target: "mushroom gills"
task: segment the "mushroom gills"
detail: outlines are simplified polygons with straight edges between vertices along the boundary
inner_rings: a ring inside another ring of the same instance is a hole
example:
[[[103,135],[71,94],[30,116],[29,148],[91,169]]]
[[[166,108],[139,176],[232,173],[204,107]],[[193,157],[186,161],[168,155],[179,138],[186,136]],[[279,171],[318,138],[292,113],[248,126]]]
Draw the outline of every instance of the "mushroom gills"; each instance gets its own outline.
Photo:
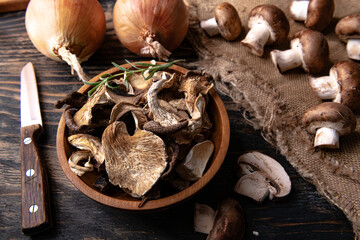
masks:
[[[251,28],[244,40],[241,41],[241,43],[249,48],[251,53],[257,56],[262,56],[263,54],[265,44],[269,42],[270,37],[271,33],[271,28],[267,22],[260,17],[251,17],[249,20],[249,27]]]
[[[200,25],[202,29],[204,29],[209,36],[212,37],[218,35],[220,33],[217,22],[216,21],[215,17],[207,20],[201,21]]]
[[[321,147],[338,149],[339,147],[339,136],[338,132],[334,129],[326,127],[322,127],[318,129],[317,129],[315,138],[314,143],[314,147]]]
[[[285,50],[286,51],[274,50],[270,52],[270,53],[272,61],[277,67],[281,73],[301,66],[303,65],[302,53],[301,46],[300,42],[298,38],[291,40],[291,49]]]
[[[307,14],[309,3],[311,1],[298,1],[296,0],[291,3],[290,10],[292,17],[295,21],[305,21],[307,18]]]
[[[346,50],[349,58],[352,59],[356,60],[360,60],[360,39],[349,39],[346,46]]]
[[[310,84],[316,93],[318,97],[324,100],[330,100],[334,99],[335,102],[341,102],[340,87],[336,78],[336,73],[332,69],[329,76],[323,76],[318,78],[310,77]]]

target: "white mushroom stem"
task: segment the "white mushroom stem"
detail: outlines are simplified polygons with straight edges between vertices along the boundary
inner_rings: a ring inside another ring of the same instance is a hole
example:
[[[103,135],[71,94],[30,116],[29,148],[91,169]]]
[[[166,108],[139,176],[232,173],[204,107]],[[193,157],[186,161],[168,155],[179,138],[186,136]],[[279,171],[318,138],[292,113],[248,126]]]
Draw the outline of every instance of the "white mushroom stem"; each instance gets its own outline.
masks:
[[[326,127],[322,127],[318,129],[317,129],[315,138],[314,143],[314,147],[318,147],[335,148],[339,148],[339,136],[338,132],[334,129]]]
[[[271,58],[273,63],[276,65],[280,72],[284,72],[301,66],[303,65],[302,56],[301,44],[300,44],[298,39],[294,39],[291,43],[291,49],[283,51],[278,50],[274,50],[270,52]]]
[[[346,46],[347,53],[349,58],[352,59],[356,60],[360,60],[360,39],[349,39]]]
[[[210,18],[210,19],[202,21],[201,21],[200,25],[202,29],[204,29],[209,36],[212,37],[220,33],[217,23],[215,18]]]
[[[262,56],[263,54],[263,50],[265,45],[268,41],[270,37],[270,33],[268,25],[264,20],[258,20],[258,21],[254,23],[242,43],[250,48],[251,53],[257,56]]]
[[[290,10],[292,17],[295,21],[305,21],[307,17],[307,13],[309,2],[310,1],[297,1],[295,0],[291,3]]]
[[[314,90],[318,97],[324,100],[328,100],[337,99],[338,102],[340,97],[339,91],[340,93],[340,87],[336,79],[333,75],[329,75],[331,76],[323,76],[318,78],[310,77],[310,85]]]
[[[214,209],[213,210],[210,206],[203,204],[195,203],[194,223],[194,231],[206,234],[209,234],[213,227],[216,213]]]

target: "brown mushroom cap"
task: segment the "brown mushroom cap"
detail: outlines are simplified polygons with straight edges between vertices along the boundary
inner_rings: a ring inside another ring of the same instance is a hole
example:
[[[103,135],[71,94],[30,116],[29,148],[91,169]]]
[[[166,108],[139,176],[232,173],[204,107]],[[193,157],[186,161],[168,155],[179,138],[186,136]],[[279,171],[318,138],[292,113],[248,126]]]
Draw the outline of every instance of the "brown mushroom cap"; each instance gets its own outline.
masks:
[[[252,9],[249,14],[249,18],[258,16],[262,18],[266,21],[267,21],[273,30],[270,34],[271,35],[270,39],[274,39],[273,43],[280,43],[286,39],[288,35],[290,28],[289,23],[283,11],[277,7],[273,5],[270,5],[266,4],[264,5],[260,5]]]
[[[341,103],[347,106],[354,111],[360,111],[360,68],[359,64],[349,60],[345,60],[337,63],[333,67],[334,71],[335,71],[338,78],[338,82],[340,87],[341,99]]]
[[[331,102],[325,102],[308,109],[305,113],[302,119],[302,123],[307,130],[311,133],[315,134],[317,129],[324,127],[328,127],[333,129],[337,131],[340,136],[347,134],[355,130],[356,124],[356,119],[351,109],[344,105],[339,103]]]
[[[334,10],[334,1],[332,0],[310,0],[308,7],[307,16],[305,23],[305,26],[313,30],[320,31],[324,30],[330,23],[332,19]]]
[[[306,71],[313,74],[317,74],[322,72],[326,67],[328,63],[329,59],[329,49],[327,40],[324,37],[322,33],[308,29],[306,29],[296,33],[293,38],[299,38],[300,44],[302,45],[303,55],[303,60],[307,67]]]
[[[335,32],[339,39],[344,42],[347,42],[348,39],[360,39],[360,15],[359,13],[357,14],[353,14],[345,17],[340,20],[337,24],[335,28]]]
[[[215,13],[215,17],[220,33],[224,39],[229,40],[229,41],[234,40],[240,35],[242,28],[242,26],[240,18],[234,6],[229,3],[225,2],[221,2],[223,3],[218,4],[215,9],[214,11]]]

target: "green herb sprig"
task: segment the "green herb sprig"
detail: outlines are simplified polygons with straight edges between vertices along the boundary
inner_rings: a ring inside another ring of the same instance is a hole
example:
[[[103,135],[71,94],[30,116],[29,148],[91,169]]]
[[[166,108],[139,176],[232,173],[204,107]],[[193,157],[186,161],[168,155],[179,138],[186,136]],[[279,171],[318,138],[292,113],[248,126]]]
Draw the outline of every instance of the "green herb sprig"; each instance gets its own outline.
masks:
[[[175,60],[174,61],[159,65],[150,63],[142,63],[144,62],[132,63],[125,59],[125,60],[133,69],[128,69],[121,66],[113,62],[112,64],[123,72],[116,74],[104,74],[100,76],[99,81],[94,82],[90,82],[86,81],[84,83],[93,87],[88,92],[88,96],[91,97],[96,90],[104,85],[112,89],[116,89],[121,86],[111,86],[108,81],[117,77],[125,75],[125,79],[124,80],[127,92],[129,88],[129,84],[128,79],[132,74],[137,73],[141,73],[144,79],[144,80],[148,80],[152,78],[154,74],[158,71],[162,71],[172,66],[177,62],[184,61],[183,59]],[[145,76],[145,72],[148,72],[149,76]]]

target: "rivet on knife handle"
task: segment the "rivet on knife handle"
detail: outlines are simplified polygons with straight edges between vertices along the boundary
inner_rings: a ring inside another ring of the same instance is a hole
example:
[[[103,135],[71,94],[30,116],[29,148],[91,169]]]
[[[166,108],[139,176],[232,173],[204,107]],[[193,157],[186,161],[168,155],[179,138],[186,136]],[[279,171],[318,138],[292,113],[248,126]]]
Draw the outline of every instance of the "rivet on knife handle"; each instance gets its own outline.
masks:
[[[21,177],[22,181],[21,185],[22,197],[21,213],[22,219],[21,224],[22,232],[27,235],[35,234],[43,231],[47,229],[51,226],[49,199],[47,176],[43,165],[44,163],[40,157],[37,145],[37,137],[41,130],[41,125],[37,124],[35,125],[21,127],[21,156],[22,160],[21,165]]]

